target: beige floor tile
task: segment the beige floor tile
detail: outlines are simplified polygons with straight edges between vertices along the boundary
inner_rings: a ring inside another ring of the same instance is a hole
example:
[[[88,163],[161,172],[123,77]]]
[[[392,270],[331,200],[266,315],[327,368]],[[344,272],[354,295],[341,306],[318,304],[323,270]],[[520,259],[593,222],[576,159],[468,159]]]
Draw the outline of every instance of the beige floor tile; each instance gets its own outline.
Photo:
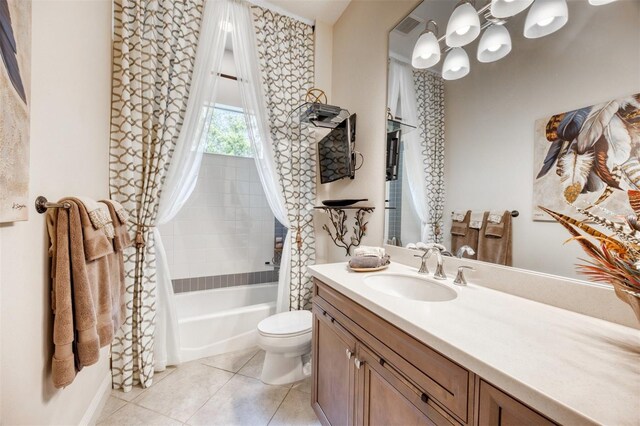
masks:
[[[304,393],[311,394],[312,388],[312,379],[313,378],[309,377],[307,378],[294,384],[291,388]]]
[[[227,353],[206,358],[199,360],[201,363],[225,370],[236,373],[258,352],[259,348],[251,348],[251,349]]]
[[[102,411],[100,416],[97,421],[99,423],[128,403],[121,399],[111,396],[110,395]]]
[[[126,393],[119,389],[112,389],[111,396],[118,398],[125,401],[129,402],[140,396],[140,395],[146,391],[146,389],[144,389],[139,385],[135,385],[131,391]]]
[[[168,366],[164,371],[160,372],[155,372],[153,378],[153,383],[154,385],[158,383],[172,373],[176,371],[177,367],[173,366]]]
[[[136,404],[183,422],[190,418],[198,409],[232,377],[232,373],[201,364],[197,362],[192,362],[180,366],[177,370],[159,383],[151,387],[137,399],[132,402]]]
[[[263,364],[265,356],[265,352],[263,350],[259,350],[237,373],[245,376],[260,379]]]
[[[311,406],[311,398],[310,394],[299,391],[295,389],[291,389],[269,424],[269,426],[310,426],[321,425],[315,414]]]
[[[127,403],[126,405],[105,419],[98,423],[98,425],[162,425],[177,426],[182,424],[175,420],[133,404]]]
[[[188,424],[193,425],[247,425],[256,426],[267,425],[287,394],[288,388],[280,386],[272,386],[266,385],[256,379],[240,375],[236,375],[226,384],[192,417],[188,420]]]

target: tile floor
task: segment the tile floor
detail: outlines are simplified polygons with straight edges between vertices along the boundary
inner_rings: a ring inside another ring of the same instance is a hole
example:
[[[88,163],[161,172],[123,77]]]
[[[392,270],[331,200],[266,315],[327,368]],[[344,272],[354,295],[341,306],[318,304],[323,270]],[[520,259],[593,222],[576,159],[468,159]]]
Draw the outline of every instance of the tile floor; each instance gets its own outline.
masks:
[[[98,425],[238,425],[244,426],[281,425],[302,426],[320,424],[310,406],[311,383],[310,379],[292,385],[280,386],[265,385],[259,380],[264,354],[262,350],[252,349],[202,359],[187,363],[154,375],[154,383],[149,389],[135,388],[129,393],[113,390],[98,421]]]

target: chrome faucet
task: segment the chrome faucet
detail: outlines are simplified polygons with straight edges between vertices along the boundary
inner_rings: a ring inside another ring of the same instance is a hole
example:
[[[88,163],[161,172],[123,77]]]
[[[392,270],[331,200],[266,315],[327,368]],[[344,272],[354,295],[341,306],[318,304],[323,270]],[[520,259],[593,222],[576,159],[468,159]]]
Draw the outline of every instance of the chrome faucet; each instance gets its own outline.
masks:
[[[422,255],[414,255],[414,258],[415,257],[421,258],[421,264],[418,273],[421,274],[428,274],[429,272],[426,262],[430,255],[430,250],[425,250]]]
[[[456,277],[453,282],[454,284],[463,286],[468,284],[467,283],[467,282],[464,275],[464,270],[467,269],[471,271],[475,270],[472,267],[463,265],[458,267],[458,271]]]
[[[427,252],[428,255],[427,258],[429,257],[431,253],[435,253],[437,262],[436,270],[433,275],[435,279],[444,280],[448,279],[444,271],[443,264],[443,260],[442,251],[439,247],[435,246],[430,248]]]
[[[456,253],[456,257],[458,258],[462,258],[464,254],[467,254],[471,256],[475,255],[475,250],[471,247],[468,245],[464,245],[458,249]]]

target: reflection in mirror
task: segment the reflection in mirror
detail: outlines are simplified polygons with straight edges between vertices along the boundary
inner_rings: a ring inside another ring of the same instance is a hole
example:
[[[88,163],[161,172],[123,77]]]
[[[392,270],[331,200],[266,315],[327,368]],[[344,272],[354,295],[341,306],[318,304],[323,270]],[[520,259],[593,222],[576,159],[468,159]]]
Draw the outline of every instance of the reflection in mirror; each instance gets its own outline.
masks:
[[[626,213],[625,190],[639,188],[640,169],[640,0],[619,0],[596,6],[584,0],[553,1],[557,8],[549,9],[539,0],[514,13],[506,2],[496,1],[497,19],[488,0],[474,2],[481,30],[471,41],[454,35],[451,47],[447,45],[446,34],[468,33],[476,24],[463,25],[451,18],[458,4],[455,0],[425,0],[396,26],[389,34],[387,164],[385,237],[388,244],[442,243],[454,253],[464,244],[472,247],[475,254],[464,253],[464,257],[577,278],[574,266],[583,255],[577,243],[565,244],[567,232],[537,208],[538,204],[576,216],[574,206],[598,205],[594,208],[614,220]],[[519,211],[517,219],[510,212]]]

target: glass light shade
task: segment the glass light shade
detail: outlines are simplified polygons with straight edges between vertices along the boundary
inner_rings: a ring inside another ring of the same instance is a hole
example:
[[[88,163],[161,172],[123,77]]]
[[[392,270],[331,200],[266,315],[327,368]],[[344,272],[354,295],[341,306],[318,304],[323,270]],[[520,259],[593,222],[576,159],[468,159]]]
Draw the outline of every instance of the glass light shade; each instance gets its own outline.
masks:
[[[515,15],[525,10],[532,4],[534,0],[492,0],[490,11],[492,16],[496,18],[507,18]]]
[[[459,47],[458,47],[451,50],[446,57],[443,66],[442,78],[446,80],[456,80],[464,77],[470,72],[470,65],[469,58],[465,50]]]
[[[485,63],[497,61],[503,58],[510,53],[512,46],[511,38],[507,28],[501,25],[493,25],[486,29],[479,42],[477,56],[478,61]]]
[[[617,0],[589,0],[589,3],[592,5],[596,6],[605,5],[613,2]]]
[[[446,44],[451,47],[459,47],[467,45],[476,39],[480,33],[480,20],[476,10],[471,3],[465,2],[457,7],[452,14],[448,22],[446,36]]]
[[[432,31],[427,30],[420,36],[415,45],[412,56],[412,65],[414,68],[421,69],[428,68],[438,63],[440,60],[441,55],[439,43],[435,35]]]
[[[528,13],[525,23],[524,33],[525,37],[532,39],[546,36],[562,28],[568,21],[568,9],[566,0],[535,0]]]

